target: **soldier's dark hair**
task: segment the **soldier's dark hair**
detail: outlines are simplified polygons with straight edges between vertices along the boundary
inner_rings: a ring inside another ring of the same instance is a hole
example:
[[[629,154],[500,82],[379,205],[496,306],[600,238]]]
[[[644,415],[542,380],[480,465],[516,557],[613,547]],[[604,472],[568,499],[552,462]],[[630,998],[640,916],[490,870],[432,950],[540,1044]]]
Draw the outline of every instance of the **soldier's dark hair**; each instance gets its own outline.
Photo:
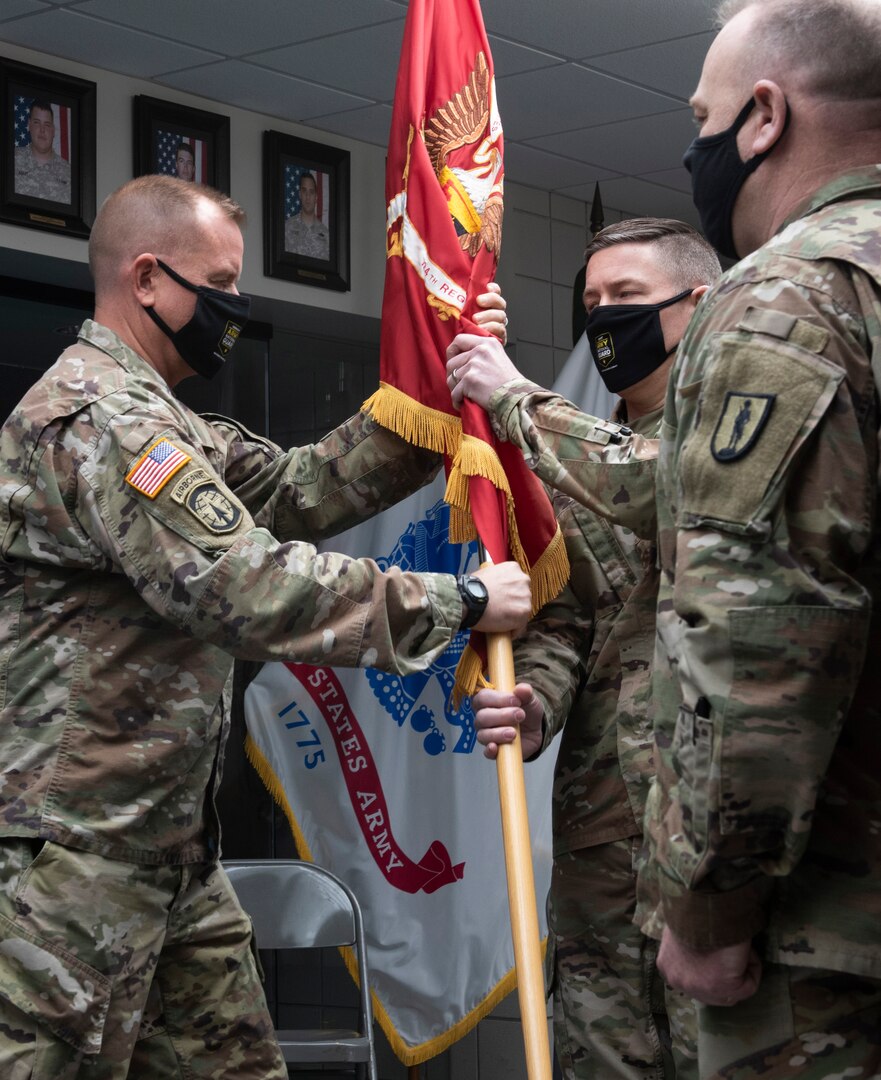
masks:
[[[751,38],[752,69],[761,78],[778,79],[785,72],[793,75],[810,95],[832,101],[859,101],[881,98],[881,6],[877,0],[725,0],[717,7],[717,24],[723,26],[745,9],[751,9],[754,20]]]
[[[657,253],[659,261],[675,286],[681,290],[715,282],[722,273],[720,262],[714,249],[694,227],[677,219],[657,218],[632,218],[605,227],[596,234],[586,248],[585,259],[588,263],[593,255],[600,251],[622,244],[650,244]]]
[[[51,103],[42,99],[34,99],[31,104],[28,111],[28,118],[32,116],[35,109],[39,109],[48,112],[54,116]]]
[[[103,288],[112,286],[121,266],[145,251],[170,254],[188,245],[199,226],[198,208],[205,201],[215,204],[223,214],[241,227],[245,221],[245,213],[241,206],[228,196],[205,185],[196,185],[175,177],[157,174],[136,177],[119,188],[104,201],[96,217],[89,239],[89,263],[99,300]]]
[[[182,151],[188,153],[195,161],[195,154],[192,146],[188,143],[182,140],[176,147],[175,157]]]

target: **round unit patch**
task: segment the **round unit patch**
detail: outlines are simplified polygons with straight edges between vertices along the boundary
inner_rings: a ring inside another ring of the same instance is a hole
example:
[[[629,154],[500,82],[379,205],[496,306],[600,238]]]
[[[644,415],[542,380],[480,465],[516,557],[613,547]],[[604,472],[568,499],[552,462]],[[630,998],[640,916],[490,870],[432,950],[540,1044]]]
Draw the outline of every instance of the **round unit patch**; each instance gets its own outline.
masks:
[[[212,480],[199,485],[187,493],[184,506],[210,530],[215,533],[226,533],[235,529],[243,518],[243,511],[225,495]]]

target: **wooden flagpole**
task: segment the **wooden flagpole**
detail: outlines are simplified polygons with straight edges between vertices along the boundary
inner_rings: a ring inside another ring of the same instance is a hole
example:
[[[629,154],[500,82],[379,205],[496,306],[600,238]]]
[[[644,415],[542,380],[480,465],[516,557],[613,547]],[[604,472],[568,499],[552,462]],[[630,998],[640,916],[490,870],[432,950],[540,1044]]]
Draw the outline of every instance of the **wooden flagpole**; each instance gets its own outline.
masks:
[[[535,888],[520,733],[518,727],[514,742],[498,747],[497,768],[509,904],[520,1010],[524,1039],[528,1080],[551,1080],[552,1076],[543,970],[537,913]],[[507,634],[487,634],[487,656],[490,681],[496,690],[513,691],[516,684],[511,635]],[[479,547],[482,563],[486,557],[481,543]]]
[[[544,981],[539,932],[520,734],[518,729],[514,742],[499,747],[497,766],[509,903],[520,1009],[526,1056],[528,1080],[552,1080]],[[513,691],[515,678],[511,638],[509,634],[488,634],[487,641],[490,680],[496,689]]]

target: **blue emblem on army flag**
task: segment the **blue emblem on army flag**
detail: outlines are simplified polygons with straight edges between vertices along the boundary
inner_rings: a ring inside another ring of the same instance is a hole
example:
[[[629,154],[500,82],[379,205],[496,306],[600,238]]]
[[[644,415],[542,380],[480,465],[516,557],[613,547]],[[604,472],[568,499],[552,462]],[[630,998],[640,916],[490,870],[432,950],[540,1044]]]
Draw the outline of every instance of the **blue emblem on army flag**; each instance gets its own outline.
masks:
[[[447,736],[451,736],[453,754],[470,754],[476,743],[476,733],[470,699],[465,699],[458,708],[452,703],[456,667],[467,641],[468,633],[458,633],[447,649],[426,670],[405,676],[367,669],[365,677],[377,700],[401,729],[409,722],[410,728],[422,736],[425,753],[436,757],[448,750]],[[459,574],[478,551],[475,541],[462,545],[449,543],[450,507],[440,499],[418,521],[409,523],[388,556],[374,555],[377,563],[384,571],[394,566],[406,571]],[[443,718],[452,730],[446,732],[435,709],[429,705],[430,685],[434,679],[439,685],[444,703]]]
[[[173,445],[169,440],[162,438],[153,444],[147,452],[134,464],[125,478],[127,483],[151,499],[155,498],[170,478],[174,475],[192,458]]]
[[[727,391],[722,410],[711,440],[711,453],[719,463],[729,463],[742,458],[752,450],[770,416],[776,394],[748,393],[740,391]]]

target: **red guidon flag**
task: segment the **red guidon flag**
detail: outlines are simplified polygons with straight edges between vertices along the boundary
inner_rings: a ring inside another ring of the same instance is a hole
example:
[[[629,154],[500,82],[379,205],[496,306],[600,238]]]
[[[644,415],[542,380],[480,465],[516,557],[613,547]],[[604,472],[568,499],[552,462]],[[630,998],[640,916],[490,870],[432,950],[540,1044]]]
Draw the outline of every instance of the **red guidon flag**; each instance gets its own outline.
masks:
[[[451,507],[450,542],[465,542],[479,535],[494,563],[514,558],[530,573],[535,611],[557,594],[569,578],[565,548],[547,496],[516,448],[496,439],[484,410],[466,401],[460,416],[452,406],[445,368],[447,347],[458,332],[484,333],[472,320],[476,299],[493,279],[501,246],[503,206],[503,136],[496,100],[492,61],[478,0],[410,0],[398,73],[386,173],[387,223],[387,263],[382,315],[380,388],[363,406],[377,421],[413,443],[445,454],[448,480],[445,498]],[[465,650],[456,676],[460,691],[472,693],[481,677],[483,648]]]

